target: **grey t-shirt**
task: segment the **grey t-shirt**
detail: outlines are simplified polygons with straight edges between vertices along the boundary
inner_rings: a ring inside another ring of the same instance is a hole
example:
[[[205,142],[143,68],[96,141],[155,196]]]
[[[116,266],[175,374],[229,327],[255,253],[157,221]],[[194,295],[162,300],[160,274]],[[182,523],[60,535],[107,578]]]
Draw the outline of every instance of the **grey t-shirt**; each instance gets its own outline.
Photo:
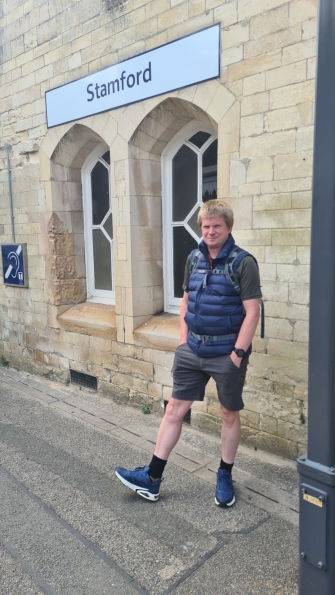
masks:
[[[246,256],[237,267],[235,271],[234,271],[236,279],[241,289],[241,297],[242,301],[258,298],[262,297],[260,282],[260,277],[258,267],[253,257],[251,256]],[[189,292],[188,282],[189,284],[190,268],[190,254],[186,261],[184,277],[183,288],[185,292]]]

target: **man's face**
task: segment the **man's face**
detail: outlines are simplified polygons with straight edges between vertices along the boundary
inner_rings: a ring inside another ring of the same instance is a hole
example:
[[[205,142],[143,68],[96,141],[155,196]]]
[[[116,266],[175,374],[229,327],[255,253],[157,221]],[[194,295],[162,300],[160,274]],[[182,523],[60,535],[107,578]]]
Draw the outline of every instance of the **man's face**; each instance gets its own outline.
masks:
[[[224,220],[221,216],[218,216],[207,219],[203,219],[201,228],[202,234],[203,239],[209,249],[214,250],[220,250],[220,249],[228,238],[230,233],[230,230]]]

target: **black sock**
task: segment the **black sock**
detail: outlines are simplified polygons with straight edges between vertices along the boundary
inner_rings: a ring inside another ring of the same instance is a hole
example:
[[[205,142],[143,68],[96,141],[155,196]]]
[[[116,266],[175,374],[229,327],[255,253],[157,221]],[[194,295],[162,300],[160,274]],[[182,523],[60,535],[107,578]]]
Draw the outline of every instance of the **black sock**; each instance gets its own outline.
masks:
[[[159,479],[162,477],[167,461],[167,460],[160,459],[160,458],[154,455],[153,455],[152,459],[149,465],[149,473],[150,477],[155,479]]]
[[[234,463],[230,464],[227,463],[222,460],[222,458],[221,457],[220,469],[223,469],[229,472],[230,474],[232,471],[232,470]]]

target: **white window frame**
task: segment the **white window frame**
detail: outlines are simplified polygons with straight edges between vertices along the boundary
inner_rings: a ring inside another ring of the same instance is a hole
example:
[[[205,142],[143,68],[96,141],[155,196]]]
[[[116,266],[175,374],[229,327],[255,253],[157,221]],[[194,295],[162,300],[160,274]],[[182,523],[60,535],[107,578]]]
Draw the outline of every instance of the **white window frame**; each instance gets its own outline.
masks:
[[[94,268],[92,230],[92,202],[91,179],[91,173],[94,167],[99,160],[110,148],[104,143],[100,143],[88,156],[83,164],[81,172],[83,203],[84,231],[85,254],[86,276],[86,281],[87,301],[115,305],[115,291],[103,290],[95,289]],[[112,204],[112,186],[113,182],[111,174],[111,168],[109,164],[108,168],[109,180],[110,211]],[[112,276],[112,286],[115,287],[114,282],[114,272],[113,241],[112,239],[111,252]],[[109,215],[107,214],[105,220]]]
[[[198,200],[191,212],[187,216],[187,218],[202,205],[201,199],[202,195],[202,177],[201,156],[206,149],[217,137],[217,135],[210,126],[198,121],[193,120],[181,129],[166,146],[162,153],[162,190],[163,212],[163,260],[164,306],[164,311],[175,314],[179,312],[181,302],[181,298],[174,297],[173,256],[173,235],[172,202],[172,161],[174,156],[184,143],[194,150],[194,145],[187,142],[190,137],[201,131],[209,133],[211,135],[198,152]],[[196,241],[199,242],[201,238],[201,233],[198,237],[193,230],[189,227],[185,219],[184,226]]]

